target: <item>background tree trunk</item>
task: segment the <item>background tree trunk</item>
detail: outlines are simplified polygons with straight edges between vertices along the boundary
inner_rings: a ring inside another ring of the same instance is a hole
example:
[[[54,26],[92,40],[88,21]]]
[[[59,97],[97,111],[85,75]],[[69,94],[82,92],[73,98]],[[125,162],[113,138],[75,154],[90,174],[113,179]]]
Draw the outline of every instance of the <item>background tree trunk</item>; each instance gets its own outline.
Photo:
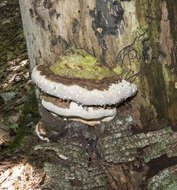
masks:
[[[177,5],[176,1],[156,0],[94,0],[90,1],[86,0],[20,0],[20,4],[25,36],[26,38],[31,68],[38,64],[44,63],[46,64],[56,62],[63,53],[69,48],[74,47],[84,49],[99,59],[101,63],[113,69],[123,78],[136,83],[138,90],[137,96],[127,104],[120,109],[124,114],[119,116],[116,121],[109,124],[105,124],[108,129],[108,136],[103,135],[98,141],[97,144],[102,160],[107,163],[115,163],[111,166],[101,164],[101,173],[97,173],[98,167],[95,175],[102,176],[107,175],[112,188],[123,189],[137,189],[141,187],[144,179],[147,183],[147,176],[151,177],[156,174],[163,175],[164,170],[159,173],[161,166],[156,172],[149,170],[151,174],[147,173],[147,167],[151,168],[150,164],[150,160],[166,155],[162,160],[167,158],[171,150],[171,146],[175,144],[175,139],[176,133],[166,128],[162,129],[168,122],[176,131],[177,121],[177,36]],[[176,164],[175,158],[171,164],[167,163],[167,167]],[[143,168],[142,172],[135,172],[135,166],[139,169]],[[99,177],[100,187],[105,185]],[[124,177],[127,171],[134,173]],[[114,136],[114,134],[119,134],[125,138]],[[134,179],[137,174],[139,176],[135,183]],[[65,189],[69,189],[65,182],[64,185]],[[132,162],[127,164],[119,164],[130,161]],[[86,190],[93,188],[84,186]],[[80,180],[72,182],[79,184]],[[121,173],[114,173],[116,169]],[[141,177],[146,175],[146,180]],[[121,149],[121,145],[127,149]],[[152,177],[149,183],[153,183]],[[120,177],[122,181],[116,180]],[[147,135],[142,132],[149,132]],[[105,139],[109,138],[109,143]],[[87,183],[92,184],[92,180]],[[129,184],[125,187],[121,185]],[[154,133],[149,131],[156,130]],[[124,125],[119,123],[120,120]],[[172,170],[167,171],[176,171],[176,169]],[[156,139],[156,135],[160,138]],[[138,136],[133,134],[138,133]]]
[[[139,92],[135,101],[136,107],[136,117],[143,125],[150,122],[155,119],[167,119],[175,125],[177,122],[177,94],[176,49],[176,31],[177,33],[176,19],[177,15],[176,10],[177,6],[175,1],[168,2],[160,0],[152,0],[148,1],[144,0],[128,1],[96,0],[89,1],[85,0],[62,1],[40,0],[35,1],[31,0],[27,1],[20,1],[21,10],[31,66],[41,63],[50,62],[54,63],[67,48],[72,47],[83,48],[98,58],[102,63],[112,68],[122,68],[122,76],[128,78],[135,75],[133,78],[138,86]]]

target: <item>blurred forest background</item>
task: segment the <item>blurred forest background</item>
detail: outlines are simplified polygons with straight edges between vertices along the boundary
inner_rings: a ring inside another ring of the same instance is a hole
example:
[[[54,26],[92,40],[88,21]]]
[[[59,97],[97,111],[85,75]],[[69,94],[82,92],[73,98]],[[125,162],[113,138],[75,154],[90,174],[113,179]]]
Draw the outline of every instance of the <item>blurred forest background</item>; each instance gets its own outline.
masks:
[[[34,135],[32,129],[39,118],[35,101],[34,89],[32,88],[29,71],[29,64],[23,30],[18,0],[1,0],[0,3],[0,190],[15,190],[20,189],[26,190],[41,189],[41,182],[43,183],[44,179],[44,175],[42,171],[34,166],[32,159],[36,156],[32,156],[30,151],[32,146],[38,142],[38,140]],[[29,163],[30,156],[32,161]]]

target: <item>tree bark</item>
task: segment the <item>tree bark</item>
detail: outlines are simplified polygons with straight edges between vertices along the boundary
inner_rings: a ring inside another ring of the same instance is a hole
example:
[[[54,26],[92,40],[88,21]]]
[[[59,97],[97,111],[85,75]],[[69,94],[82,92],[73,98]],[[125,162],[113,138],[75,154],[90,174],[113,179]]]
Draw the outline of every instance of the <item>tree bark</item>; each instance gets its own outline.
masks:
[[[63,163],[59,164],[57,171],[62,170],[69,174],[73,174],[69,178],[48,173],[55,182],[57,178],[63,181],[62,185],[58,184],[55,188],[66,189],[104,189],[108,188],[123,189],[143,189],[146,185],[146,188],[153,189],[156,187],[166,188],[162,180],[158,183],[156,179],[158,177],[168,181],[170,175],[175,176],[176,172],[176,147],[176,133],[166,126],[170,125],[173,130],[177,130],[177,35],[177,5],[176,1],[156,0],[86,0],[19,0],[20,4],[25,36],[27,41],[28,53],[31,65],[31,70],[35,65],[55,63],[64,52],[71,47],[84,49],[98,59],[102,65],[103,64],[114,70],[122,78],[135,83],[138,88],[138,93],[136,97],[127,103],[119,107],[118,117],[112,122],[104,124],[98,127],[106,129],[101,131],[94,139],[92,134],[88,139],[94,141],[96,149],[92,147],[89,159],[94,160],[92,156],[96,154],[96,161],[100,160],[100,164],[94,168],[88,169],[88,165],[83,167],[80,160],[76,162],[76,167],[73,171],[71,162],[68,169],[62,169]],[[64,138],[51,146],[60,147],[64,141],[68,142],[68,130]],[[44,123],[50,123],[51,117],[49,112],[47,117],[42,117]],[[157,170],[151,168],[161,160],[162,164]],[[39,149],[43,148],[49,149],[47,145],[36,148]],[[163,167],[163,159],[169,162]],[[48,164],[46,171],[54,167]],[[88,163],[88,157],[84,158],[84,163]],[[98,176],[99,180],[95,180],[94,175]],[[166,177],[162,174],[168,170]],[[69,149],[66,142],[66,148],[64,152]],[[78,138],[85,138],[84,134],[83,137],[78,136]],[[86,139],[90,147],[91,143]],[[77,153],[84,147],[80,147]],[[77,149],[80,145],[80,142],[78,142]],[[97,134],[97,130],[92,133]],[[57,154],[61,160],[60,154]],[[74,158],[71,155],[67,157]]]

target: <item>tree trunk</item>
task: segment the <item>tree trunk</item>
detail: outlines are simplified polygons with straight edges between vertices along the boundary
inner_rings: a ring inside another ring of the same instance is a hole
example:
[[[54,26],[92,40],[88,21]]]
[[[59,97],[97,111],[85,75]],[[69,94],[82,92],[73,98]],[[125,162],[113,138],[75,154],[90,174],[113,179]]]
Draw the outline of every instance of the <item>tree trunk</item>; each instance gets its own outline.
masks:
[[[118,115],[114,121],[102,124],[98,127],[106,129],[100,131],[98,136],[97,129],[92,133],[89,140],[93,140],[95,148],[92,147],[88,155],[80,159],[84,148],[78,142],[76,150],[73,153],[66,156],[75,159],[75,167],[69,162],[62,161],[62,155],[66,152],[72,152],[74,145],[68,139],[68,133],[72,136],[71,131],[66,133],[65,137],[52,144],[46,144],[36,147],[36,149],[54,150],[57,154],[61,162],[56,164],[47,163],[45,167],[47,174],[53,179],[52,184],[54,184],[58,178],[60,180],[52,189],[114,189],[145,189],[145,187],[152,189],[159,187],[167,190],[166,184],[172,183],[168,187],[169,189],[176,184],[172,182],[175,179],[177,160],[175,154],[176,133],[166,126],[170,124],[174,131],[177,129],[177,39],[177,1],[154,0],[54,0],[20,0],[20,4],[25,36],[27,41],[28,53],[31,65],[31,69],[36,65],[44,63],[55,63],[66,50],[73,47],[80,48],[85,50],[97,58],[100,62],[116,72],[122,78],[135,83],[138,88],[138,93],[136,97],[118,108]],[[54,120],[50,114],[44,118],[46,111],[41,111],[42,118],[44,123],[49,123],[52,131],[51,122],[48,121]],[[91,144],[88,140],[84,147],[90,150]],[[89,166],[89,160],[96,160],[96,164]],[[65,130],[66,123],[64,121],[62,130]],[[87,126],[83,126],[84,130],[88,130]],[[79,128],[76,134],[83,130]],[[62,146],[63,153],[59,152]],[[168,177],[173,176],[172,181]],[[93,138],[95,132],[97,137]],[[165,172],[169,174],[164,177]],[[86,138],[82,137],[78,135],[78,138]],[[94,154],[97,158],[92,158]],[[56,147],[55,150],[50,147]],[[69,169],[65,165],[69,165]]]

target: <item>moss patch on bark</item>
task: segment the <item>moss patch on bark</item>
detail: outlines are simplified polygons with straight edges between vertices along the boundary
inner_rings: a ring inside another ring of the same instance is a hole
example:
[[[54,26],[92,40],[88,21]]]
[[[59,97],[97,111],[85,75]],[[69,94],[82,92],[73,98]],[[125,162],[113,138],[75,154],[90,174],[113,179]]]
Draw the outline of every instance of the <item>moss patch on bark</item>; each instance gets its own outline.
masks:
[[[77,49],[74,53],[70,54],[69,55],[60,57],[60,59],[57,63],[53,64],[50,66],[50,70],[56,75],[57,75],[69,78],[92,79],[97,80],[102,80],[102,79],[116,76],[116,73],[112,71],[107,67],[103,65],[100,64],[95,57],[94,57],[88,53],[86,51]]]

